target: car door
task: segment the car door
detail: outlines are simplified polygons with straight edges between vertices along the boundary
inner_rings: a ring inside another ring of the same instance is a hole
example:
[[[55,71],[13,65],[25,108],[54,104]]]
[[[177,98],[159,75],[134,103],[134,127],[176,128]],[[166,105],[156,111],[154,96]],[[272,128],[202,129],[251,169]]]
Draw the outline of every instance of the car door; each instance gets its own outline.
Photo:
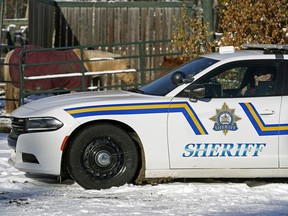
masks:
[[[275,90],[271,95],[257,95],[243,96],[238,93],[254,79],[253,68],[265,66],[274,67],[277,74],[279,69],[279,64],[274,62],[266,61],[248,61],[227,64],[213,71],[197,80],[172,100],[170,111],[168,117],[168,141],[170,157],[170,164],[172,169],[195,168],[273,168],[278,167],[278,128],[280,113],[281,97],[278,93],[280,86],[276,85]],[[196,84],[204,85],[206,90],[206,94],[205,98],[191,101],[187,95],[187,90]],[[282,77],[274,75],[274,81],[277,82]]]

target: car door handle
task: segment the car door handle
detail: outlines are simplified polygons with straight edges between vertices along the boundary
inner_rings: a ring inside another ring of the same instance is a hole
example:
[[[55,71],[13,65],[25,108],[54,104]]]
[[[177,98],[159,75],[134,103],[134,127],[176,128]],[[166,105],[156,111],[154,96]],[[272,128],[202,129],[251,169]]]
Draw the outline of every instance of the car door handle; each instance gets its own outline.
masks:
[[[259,111],[259,114],[262,115],[272,115],[276,112],[275,111],[270,109],[267,109]]]

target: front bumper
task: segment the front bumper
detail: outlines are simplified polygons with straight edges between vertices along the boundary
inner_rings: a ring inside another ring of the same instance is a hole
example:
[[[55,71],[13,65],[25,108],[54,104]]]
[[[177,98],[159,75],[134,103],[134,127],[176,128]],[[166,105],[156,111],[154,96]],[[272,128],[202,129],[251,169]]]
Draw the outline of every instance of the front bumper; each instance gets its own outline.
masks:
[[[14,147],[10,145],[11,149],[11,156],[9,159],[9,163],[17,169],[24,172],[42,174],[56,175],[59,176],[61,171],[61,160],[62,156],[61,145],[65,136],[61,130],[57,131],[49,132],[33,133],[29,133],[20,135],[17,140],[17,143]]]

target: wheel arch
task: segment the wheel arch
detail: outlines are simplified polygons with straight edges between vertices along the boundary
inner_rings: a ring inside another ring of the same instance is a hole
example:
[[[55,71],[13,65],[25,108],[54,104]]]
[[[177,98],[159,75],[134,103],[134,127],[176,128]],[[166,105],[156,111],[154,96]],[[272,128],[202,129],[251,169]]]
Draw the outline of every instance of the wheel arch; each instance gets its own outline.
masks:
[[[108,124],[115,125],[119,127],[125,131],[133,140],[135,144],[138,149],[138,153],[141,159],[139,168],[136,175],[135,182],[136,183],[141,185],[145,177],[145,155],[143,146],[141,141],[138,135],[134,129],[128,125],[122,122],[113,120],[98,120],[96,121],[92,121],[81,125],[72,132],[68,138],[64,147],[61,162],[61,176],[65,177],[68,174],[66,160],[67,154],[67,149],[73,139],[78,133],[80,131],[85,128],[95,124]]]

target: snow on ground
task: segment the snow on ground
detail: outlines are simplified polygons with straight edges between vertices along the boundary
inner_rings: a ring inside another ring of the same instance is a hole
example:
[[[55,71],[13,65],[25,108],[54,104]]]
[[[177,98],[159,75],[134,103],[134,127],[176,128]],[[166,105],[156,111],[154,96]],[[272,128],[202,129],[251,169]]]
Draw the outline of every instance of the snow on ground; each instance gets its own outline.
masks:
[[[235,215],[288,215],[288,181],[280,180],[250,180],[242,181],[198,180],[186,182],[177,182],[155,185],[157,186],[147,185],[126,185],[105,190],[85,190],[72,181],[66,181],[60,184],[55,178],[34,177],[28,176],[12,167],[7,163],[10,153],[6,140],[7,134],[0,134],[0,215],[3,216],[58,215],[64,216],[73,215],[98,215],[103,216],[130,215],[145,215],[149,216],[160,215],[170,216],[171,215],[222,215],[226,216]]]

